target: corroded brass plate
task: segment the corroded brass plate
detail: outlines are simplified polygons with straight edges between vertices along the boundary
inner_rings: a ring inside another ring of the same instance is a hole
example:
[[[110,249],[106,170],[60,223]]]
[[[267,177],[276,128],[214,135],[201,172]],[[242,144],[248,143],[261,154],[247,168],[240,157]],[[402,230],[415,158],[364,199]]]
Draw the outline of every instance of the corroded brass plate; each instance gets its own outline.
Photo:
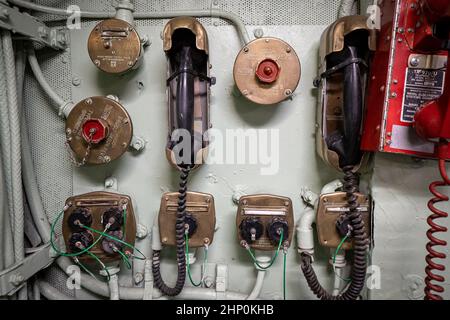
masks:
[[[126,205],[126,213],[125,242],[134,245],[136,234],[136,222],[132,202],[130,196],[106,192],[95,192],[74,196],[67,199],[65,203],[68,208],[65,212],[63,218],[62,231],[66,248],[69,251],[69,239],[72,235],[72,231],[68,224],[68,219],[75,209],[80,208],[88,208],[92,216],[92,224],[90,227],[102,232],[104,228],[101,221],[103,213],[111,208],[117,208],[123,211],[123,206]],[[89,251],[105,263],[122,259],[119,253],[114,253],[110,254],[105,252],[102,248],[102,239]],[[83,254],[77,258],[82,262],[86,261],[95,262],[88,254]],[[130,248],[124,247],[122,251],[127,250],[133,252]],[[94,233],[94,239],[98,238],[99,234]]]
[[[116,101],[105,97],[98,96],[89,98],[79,102],[72,110],[67,118],[66,125],[66,136],[67,142],[76,157],[75,161],[79,163],[94,164],[99,164],[108,163],[120,157],[127,149],[131,142],[133,132],[131,120],[128,114],[122,105]],[[83,131],[86,125],[90,125],[89,119],[94,119],[108,128],[104,131],[108,134],[101,141],[94,143],[90,143]]]
[[[292,202],[290,198],[280,196],[264,194],[252,195],[242,196],[239,200],[239,204],[236,219],[236,227],[239,244],[243,239],[239,231],[241,223],[244,219],[256,217],[260,220],[264,227],[262,236],[257,240],[249,244],[251,248],[266,251],[271,251],[276,249],[277,245],[271,242],[267,234],[268,227],[274,218],[280,218],[288,223],[288,230],[287,247],[291,244],[294,231],[294,219]]]
[[[142,51],[142,45],[141,40],[134,27],[127,22],[122,20],[113,18],[102,21],[93,28],[88,40],[88,53],[93,63],[101,70],[108,73],[117,74],[126,72],[136,67],[141,57]]]
[[[279,103],[292,95],[298,85],[301,74],[301,68],[299,59],[294,49],[288,43],[276,38],[267,37],[254,40],[246,45],[239,53],[236,59],[233,72],[236,85],[242,94],[248,99],[258,104],[267,105]],[[275,70],[269,70],[272,75],[276,73],[276,80],[262,81],[257,73],[258,69],[262,63],[267,63],[275,65]]]
[[[336,228],[336,223],[339,217],[348,209],[347,207],[346,192],[333,192],[335,193],[324,194],[319,197],[316,222],[319,241],[322,246],[333,248],[337,248],[342,239]],[[372,210],[370,197],[358,192],[357,196],[364,223],[367,236],[371,239],[372,230],[371,229],[371,210]],[[342,247],[344,250],[348,250],[352,249],[352,241],[346,241]]]
[[[214,200],[213,196],[209,194],[196,192],[187,192],[187,200],[186,205],[188,214],[192,215],[197,220],[197,228],[194,234],[189,239],[189,247],[194,248],[203,246],[206,244],[210,245],[213,240],[216,222]],[[178,192],[164,193],[161,200],[160,210],[158,220],[159,224],[160,238],[163,245],[172,246],[176,246],[175,232],[175,228],[178,205]]]

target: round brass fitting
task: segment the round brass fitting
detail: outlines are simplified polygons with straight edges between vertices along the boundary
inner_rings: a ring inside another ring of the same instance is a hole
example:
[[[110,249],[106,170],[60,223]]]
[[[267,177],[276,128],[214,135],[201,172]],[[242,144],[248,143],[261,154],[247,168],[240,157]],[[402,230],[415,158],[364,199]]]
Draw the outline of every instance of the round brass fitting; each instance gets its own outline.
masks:
[[[74,155],[74,161],[81,164],[101,164],[108,163],[120,157],[128,148],[131,142],[133,131],[131,119],[124,107],[119,102],[106,97],[98,96],[85,99],[76,104],[67,117],[66,126],[66,141]]]
[[[113,18],[102,21],[96,25],[90,34],[88,41],[88,53],[93,63],[101,70],[107,73],[114,74],[119,74],[127,72],[137,67],[141,58],[143,49],[142,42],[134,26],[123,20]]]
[[[294,49],[288,44],[282,40],[270,37],[264,37],[252,41],[242,48],[236,58],[233,71],[234,79],[237,87],[243,95],[249,100],[255,103],[265,105],[269,105],[278,103],[290,97],[297,87],[300,80],[301,72],[301,67],[299,59]]]

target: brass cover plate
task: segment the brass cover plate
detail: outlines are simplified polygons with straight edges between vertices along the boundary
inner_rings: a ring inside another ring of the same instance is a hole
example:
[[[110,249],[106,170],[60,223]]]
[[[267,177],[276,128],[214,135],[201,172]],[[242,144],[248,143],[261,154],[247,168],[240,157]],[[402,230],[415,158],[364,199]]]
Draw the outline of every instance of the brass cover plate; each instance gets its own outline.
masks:
[[[91,97],[79,102],[71,111],[66,120],[66,140],[78,161],[82,163],[82,159],[86,159],[85,164],[99,164],[108,163],[120,157],[129,148],[133,134],[132,122],[127,112],[121,104],[114,100],[104,97],[98,96],[96,97]],[[105,139],[96,144],[92,144],[88,151],[89,144],[83,136],[83,124],[89,119],[98,119],[105,123],[108,127],[108,134]]]
[[[343,128],[343,73],[335,73],[327,79],[322,79],[319,89],[319,95],[317,111],[316,140],[316,148],[317,152],[324,162],[339,171],[342,171],[339,164],[339,157],[337,153],[329,149],[325,140],[329,133]],[[345,37],[355,31],[362,30],[367,30],[367,45],[370,52],[376,50],[376,29],[368,27],[367,16],[355,15],[341,18],[336,21],[327,28],[323,33],[321,37],[320,50],[320,60],[319,75],[327,70],[326,60],[327,56],[335,52],[343,51]],[[365,153],[359,165],[355,166],[355,171],[366,171],[370,162],[370,154]]]
[[[301,67],[299,59],[294,49],[288,44],[282,40],[270,37],[264,37],[252,41],[245,46],[239,53],[235,61],[233,72],[235,82],[242,95],[254,103],[265,105],[269,105],[278,103],[290,97],[297,87],[300,80],[301,72]],[[259,80],[256,74],[257,69],[261,62],[268,60],[275,62],[278,66],[279,72],[277,79],[273,82],[269,83],[265,83]]]
[[[203,26],[198,20],[193,17],[183,16],[185,17],[177,17],[170,20],[165,26],[163,32],[163,48],[165,52],[169,51],[172,47],[172,37],[175,31],[179,29],[188,29],[192,31],[196,36],[196,45],[197,49],[204,51],[207,55],[209,53],[209,49],[207,33]]]
[[[336,229],[336,223],[341,214],[345,212],[344,210],[348,210],[347,207],[346,192],[333,192],[335,193],[323,194],[319,197],[316,222],[319,242],[322,246],[333,248],[337,248],[342,239]],[[372,230],[371,215],[372,208],[371,203],[371,198],[368,196],[361,193],[357,193],[357,201],[360,206],[363,219],[366,233],[369,239],[371,239]],[[352,249],[352,241],[347,241],[342,245],[342,249],[347,250]]]
[[[104,228],[101,222],[102,216],[105,211],[112,207],[117,207],[121,209],[126,204],[126,213],[125,242],[134,245],[136,237],[136,222],[132,202],[130,197],[126,195],[118,194],[108,192],[98,191],[75,196],[68,198],[65,203],[68,208],[65,212],[63,217],[62,232],[64,239],[66,250],[69,250],[69,241],[72,231],[68,224],[69,217],[77,207],[89,208],[93,218],[91,228],[103,232]],[[89,251],[98,257],[103,263],[121,260],[120,253],[109,254],[102,249],[102,239]],[[88,254],[83,254],[77,258],[82,262],[88,261],[95,262]],[[99,235],[94,233],[94,239],[97,239]],[[128,249],[132,252],[131,248],[122,248]]]
[[[277,217],[287,220],[289,235],[287,239],[287,246],[289,247],[292,241],[294,230],[294,219],[292,202],[290,198],[280,196],[265,194],[260,194],[258,195],[252,195],[242,196],[239,200],[239,204],[236,217],[236,227],[239,244],[243,239],[239,231],[241,223],[245,218],[252,217],[258,217],[264,226],[263,235],[257,240],[249,244],[250,248],[266,251],[276,250],[277,246],[271,242],[267,234],[267,229],[273,218]]]
[[[202,247],[206,244],[210,245],[213,240],[216,222],[214,199],[212,195],[204,193],[194,192],[187,192],[186,211],[194,217],[197,221],[197,229],[193,235],[189,238],[189,247],[193,248]],[[178,206],[178,192],[171,192],[163,194],[161,201],[160,209],[158,219],[161,244],[168,246],[176,246],[175,230],[176,218]]]
[[[127,22],[123,20],[113,18],[102,21],[96,25],[90,34],[88,41],[88,53],[93,63],[101,70],[107,73],[116,74],[120,74],[128,71],[136,67],[142,55],[142,45],[140,37],[133,26]]]

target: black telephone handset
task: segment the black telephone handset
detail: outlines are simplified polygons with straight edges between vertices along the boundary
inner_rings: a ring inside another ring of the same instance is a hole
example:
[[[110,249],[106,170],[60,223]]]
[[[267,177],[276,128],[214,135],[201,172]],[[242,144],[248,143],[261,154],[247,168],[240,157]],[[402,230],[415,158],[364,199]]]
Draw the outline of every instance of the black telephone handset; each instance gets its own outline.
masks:
[[[336,224],[336,231],[345,240],[352,240],[353,252],[353,262],[351,278],[351,282],[346,290],[335,296],[328,292],[319,282],[312,266],[312,257],[307,253],[302,253],[302,262],[301,267],[310,288],[318,298],[329,300],[356,300],[364,287],[367,266],[366,259],[366,251],[369,243],[358,202],[359,186],[359,177],[358,170],[362,161],[363,153],[360,148],[364,103],[364,96],[366,73],[365,69],[368,50],[368,45],[367,41],[368,31],[361,26],[366,25],[364,16],[343,17],[325,31],[322,41],[322,53],[329,51],[325,57],[325,69],[314,82],[317,87],[322,88],[321,93],[326,96],[321,99],[321,113],[322,129],[319,146],[320,153],[326,161],[334,167],[344,171],[343,190],[346,194],[347,206],[348,210],[342,213]],[[353,30],[346,34],[339,34],[336,30]],[[334,47],[326,41],[331,39],[335,40]],[[348,28],[336,28],[340,24],[346,24]],[[344,43],[336,41],[344,38]],[[323,148],[322,140],[326,146]],[[344,235],[342,230],[347,230]],[[334,48],[343,47],[339,50]]]
[[[200,164],[205,156],[208,143],[203,137],[209,126],[209,86],[214,83],[214,79],[209,77],[208,43],[206,31],[198,21],[191,17],[178,17],[169,21],[163,30],[164,47],[168,63],[168,76],[167,80],[168,92],[169,125],[166,155],[170,163],[180,171],[180,179],[178,193],[178,204],[174,229],[176,242],[177,262],[177,278],[175,286],[169,287],[162,278],[160,270],[160,250],[153,250],[153,260],[152,269],[155,286],[164,294],[170,296],[176,296],[182,291],[186,278],[185,237],[189,237],[189,224],[187,220],[187,201],[188,197],[187,184],[190,171]]]
[[[327,63],[331,68],[339,66],[343,69],[344,82],[343,83],[343,126],[342,131],[334,131],[325,139],[329,149],[337,153],[339,157],[339,164],[341,168],[358,165],[361,161],[362,153],[360,149],[360,141],[361,125],[363,116],[363,89],[360,63],[361,59],[358,47],[352,44],[346,43],[343,51],[334,54],[329,57]]]
[[[169,136],[168,147],[170,156],[169,161],[180,169],[188,166],[193,167],[201,163],[207,144],[203,137],[204,132],[209,128],[208,106],[209,102],[208,90],[214,79],[208,77],[208,55],[206,51],[198,48],[197,37],[190,29],[182,28],[174,31],[171,40],[172,47],[167,52],[169,64],[169,77],[166,82],[169,87]],[[174,135],[175,130],[184,130]],[[190,139],[186,142],[184,139]]]

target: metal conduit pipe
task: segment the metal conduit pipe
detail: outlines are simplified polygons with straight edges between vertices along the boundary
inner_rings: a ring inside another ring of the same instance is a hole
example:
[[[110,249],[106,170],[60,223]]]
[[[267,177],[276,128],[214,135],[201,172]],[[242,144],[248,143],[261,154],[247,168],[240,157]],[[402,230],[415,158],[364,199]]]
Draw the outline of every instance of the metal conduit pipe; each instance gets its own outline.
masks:
[[[338,17],[341,18],[346,16],[355,15],[357,14],[358,8],[358,1],[356,0],[342,0],[339,8]]]
[[[22,52],[22,58],[17,60],[16,68],[19,105],[21,109],[21,128],[22,132],[21,136],[22,148],[22,178],[26,196],[35,225],[43,242],[47,244],[50,240],[50,226],[47,215],[46,215],[38,188],[37,177],[35,173],[28,133],[23,101],[22,97],[25,71],[26,65],[26,55]]]
[[[3,162],[1,156],[0,157],[0,211],[1,209],[0,216],[0,227],[4,226],[4,213],[5,215],[7,210],[4,205],[7,197],[6,196],[6,191],[4,187],[3,171],[2,162]],[[2,253],[0,253],[0,270],[3,270],[5,267],[4,258]],[[0,236],[0,244],[3,244],[3,239],[1,235]],[[0,245],[0,250],[2,250],[1,246]],[[1,104],[0,107],[1,109]]]
[[[123,20],[133,25],[134,23],[134,19],[133,15],[134,11],[134,1],[125,0],[121,0],[116,7],[116,13],[115,18],[118,19]]]
[[[24,258],[24,217],[23,196],[22,179],[21,156],[21,130],[20,112],[18,103],[16,79],[15,59],[12,40],[10,31],[2,31],[2,40],[4,52],[4,59],[5,63],[9,116],[11,135],[11,175],[14,217],[13,222],[13,229],[14,251],[15,262],[21,262]],[[19,299],[23,300],[27,300],[27,286],[25,285],[19,292]]]
[[[7,200],[7,209],[4,214],[9,214],[9,217],[12,218],[13,210],[13,203],[11,178],[11,152],[10,148],[11,140],[11,133],[10,128],[8,108],[7,87],[5,77],[1,76],[0,79],[0,142],[2,162],[6,188]],[[0,74],[2,75],[6,74],[4,59],[3,46],[2,42],[0,40]]]
[[[258,270],[256,281],[253,289],[246,299],[247,300],[254,300],[258,298],[262,289],[265,277],[266,271],[264,270]]]
[[[250,37],[241,18],[237,15],[233,13],[218,9],[211,9],[209,10],[183,10],[177,11],[155,12],[142,12],[134,13],[134,19],[167,19],[181,16],[204,17],[211,17],[222,18],[231,22],[237,29],[244,44],[250,43]],[[39,5],[22,0],[8,0],[8,2],[14,5],[36,11],[56,15],[69,16],[73,14],[73,12],[68,10],[55,8]],[[80,11],[80,16],[83,18],[99,19],[112,18],[116,16],[116,12],[102,12]]]
[[[28,51],[28,61],[34,75],[39,84],[46,94],[51,100],[53,104],[53,106],[60,116],[66,117],[70,111],[73,106],[73,102],[69,101],[66,101],[59,96],[53,89],[47,81],[44,76],[37,60],[34,49],[30,48]]]
[[[68,296],[58,290],[52,286],[47,282],[40,280],[38,280],[38,287],[40,292],[43,296],[49,300],[74,300],[74,298]]]
[[[201,288],[185,287],[181,293],[177,296],[171,298],[178,299],[209,300],[213,300],[218,299],[218,293],[213,289]],[[81,286],[94,293],[106,297],[110,297],[109,285],[95,279],[86,274],[82,273],[80,277]],[[142,300],[144,296],[144,292],[145,288],[127,287],[119,286],[119,295],[121,299],[128,300]],[[222,298],[233,300],[245,300],[248,295],[234,292],[228,291],[219,296]],[[62,270],[66,272],[67,268],[73,264],[71,260],[66,257],[59,257],[56,261]],[[164,297],[155,289],[152,294],[153,299],[165,299],[168,297]]]

